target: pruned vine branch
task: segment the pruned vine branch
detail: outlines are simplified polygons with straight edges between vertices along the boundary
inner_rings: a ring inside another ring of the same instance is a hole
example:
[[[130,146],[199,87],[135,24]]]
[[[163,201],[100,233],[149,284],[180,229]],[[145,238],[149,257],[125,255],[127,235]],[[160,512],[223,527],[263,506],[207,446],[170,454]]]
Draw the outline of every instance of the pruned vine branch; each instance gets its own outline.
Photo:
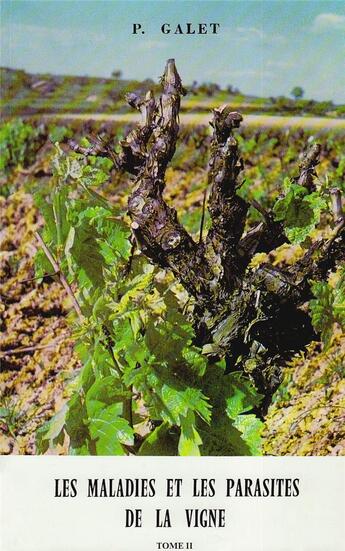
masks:
[[[187,289],[201,302],[210,298],[210,265],[201,250],[178,220],[175,209],[169,207],[163,198],[165,171],[174,154],[179,129],[178,118],[181,96],[184,92],[173,60],[168,60],[162,79],[163,93],[152,116],[152,109],[146,109],[146,124],[140,126],[138,132],[132,131],[122,148],[126,153],[129,148],[134,159],[134,167],[128,171],[134,174],[140,164],[144,160],[135,183],[135,188],[128,202],[128,208],[132,221],[132,228],[144,253],[161,266],[170,268]],[[146,138],[148,133],[152,134],[148,142]]]

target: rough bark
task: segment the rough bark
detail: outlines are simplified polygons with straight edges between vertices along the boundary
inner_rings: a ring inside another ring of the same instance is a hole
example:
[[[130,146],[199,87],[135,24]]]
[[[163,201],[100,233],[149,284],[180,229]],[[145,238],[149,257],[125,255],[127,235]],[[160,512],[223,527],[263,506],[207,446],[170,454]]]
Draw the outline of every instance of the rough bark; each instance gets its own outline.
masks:
[[[243,232],[249,205],[235,192],[240,185],[237,178],[243,167],[243,163],[238,152],[238,144],[232,133],[233,128],[239,127],[242,117],[239,113],[230,111],[227,105],[214,110],[211,125],[213,129],[213,137],[211,145],[211,154],[209,164],[208,181],[211,188],[208,208],[212,221],[212,225],[206,239],[205,249],[208,257],[212,258],[213,267],[216,272],[217,281],[220,288],[219,299],[223,299],[232,291],[239,286],[244,272],[245,266],[238,244]]]
[[[167,205],[163,198],[165,172],[168,164],[174,155],[179,128],[178,119],[180,104],[180,96],[184,93],[174,60],[169,59],[162,77],[163,93],[151,120],[147,119],[141,130],[149,128],[151,132],[151,140],[142,139],[143,133],[137,134],[138,140],[134,141],[135,131],[130,136],[131,151],[140,152],[135,159],[144,159],[136,181],[134,190],[128,201],[128,211],[132,219],[132,228],[143,252],[150,258],[161,266],[170,268],[191,294],[202,304],[211,299],[210,288],[210,266],[204,254],[178,220],[175,209]],[[134,166],[141,164],[136,161]]]

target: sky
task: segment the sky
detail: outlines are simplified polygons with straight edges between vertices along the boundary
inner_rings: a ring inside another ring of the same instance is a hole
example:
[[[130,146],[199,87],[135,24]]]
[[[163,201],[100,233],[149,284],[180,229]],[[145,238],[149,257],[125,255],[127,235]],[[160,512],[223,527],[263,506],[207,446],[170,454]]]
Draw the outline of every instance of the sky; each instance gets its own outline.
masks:
[[[213,81],[223,85],[231,84],[248,94],[267,96],[288,95],[294,86],[302,86],[308,99],[332,100],[338,103],[345,102],[345,2],[304,0],[140,0],[119,1],[115,0],[44,0],[1,0],[1,65],[33,72],[110,77],[113,70],[120,69],[124,78],[152,78],[156,80],[162,74],[166,59],[174,57],[184,83]],[[183,29],[188,21],[194,25],[200,23],[221,23],[218,35],[191,35],[161,34],[161,25],[168,22],[172,30],[180,23]],[[133,23],[141,23],[146,34],[132,35]]]

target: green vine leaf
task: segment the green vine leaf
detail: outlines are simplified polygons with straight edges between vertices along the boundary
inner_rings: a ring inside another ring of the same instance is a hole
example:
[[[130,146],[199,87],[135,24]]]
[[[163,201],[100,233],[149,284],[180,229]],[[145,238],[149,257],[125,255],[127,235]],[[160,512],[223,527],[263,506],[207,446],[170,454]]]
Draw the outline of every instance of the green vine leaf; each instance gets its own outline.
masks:
[[[275,204],[273,210],[276,221],[284,221],[284,228],[286,235],[291,243],[296,244],[304,242],[320,221],[321,212],[327,208],[327,203],[319,192],[315,192],[308,194],[308,190],[304,187],[294,183],[285,184],[286,194],[283,198],[278,199]]]
[[[118,404],[115,404],[104,409],[97,410],[97,414],[89,419],[89,428],[91,437],[96,443],[97,455],[125,455],[126,453],[121,444],[130,446],[134,444],[134,432],[128,421],[118,415],[119,411]]]
[[[168,423],[163,423],[155,428],[146,438],[140,448],[138,455],[141,456],[176,456],[178,453],[179,431],[175,427],[171,427]]]
[[[181,420],[181,433],[178,445],[178,451],[180,456],[200,456],[200,446],[202,445],[202,441],[200,436],[195,426],[196,425],[195,416],[192,411],[188,411],[187,416]]]
[[[234,425],[241,433],[241,437],[250,449],[251,455],[255,456],[262,455],[261,447],[262,445],[261,433],[263,428],[263,422],[259,419],[253,414],[249,414],[245,415],[238,415],[234,421]]]

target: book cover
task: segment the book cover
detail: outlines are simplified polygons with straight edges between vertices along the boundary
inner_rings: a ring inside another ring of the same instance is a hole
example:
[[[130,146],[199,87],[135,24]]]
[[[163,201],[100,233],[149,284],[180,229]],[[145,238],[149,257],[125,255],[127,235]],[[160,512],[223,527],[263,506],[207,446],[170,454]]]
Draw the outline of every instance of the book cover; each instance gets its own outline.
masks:
[[[0,491],[0,547],[2,551],[154,550],[318,551],[340,551],[344,542],[345,367],[344,174],[345,115],[344,44],[345,14],[343,2],[305,0],[177,1],[30,1],[4,0],[1,5],[1,59],[0,196],[1,212]]]

